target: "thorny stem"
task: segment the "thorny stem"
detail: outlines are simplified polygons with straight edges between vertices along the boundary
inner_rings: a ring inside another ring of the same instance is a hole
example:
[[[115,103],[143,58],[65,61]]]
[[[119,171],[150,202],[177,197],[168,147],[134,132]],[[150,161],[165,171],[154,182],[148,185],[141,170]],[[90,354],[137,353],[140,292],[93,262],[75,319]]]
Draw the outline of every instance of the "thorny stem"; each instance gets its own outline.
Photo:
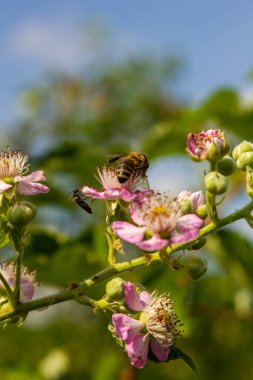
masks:
[[[0,322],[6,320],[11,319],[18,315],[22,315],[34,310],[49,306],[69,300],[84,297],[83,299],[85,304],[93,306],[94,305],[94,301],[85,296],[85,292],[97,284],[117,274],[144,266],[146,266],[158,261],[163,261],[159,251],[151,254],[146,254],[138,258],[120,263],[116,263],[112,266],[108,267],[80,283],[78,284],[73,284],[69,287],[55,294],[42,298],[24,303],[21,303],[16,306],[16,310],[9,312],[4,315],[0,316]],[[213,222],[202,228],[197,238],[192,241],[174,245],[167,248],[166,253],[168,256],[173,253],[185,249],[201,238],[214,232],[218,229],[235,221],[243,218],[250,213],[253,208],[253,200],[250,203],[240,210],[236,211],[214,223]]]

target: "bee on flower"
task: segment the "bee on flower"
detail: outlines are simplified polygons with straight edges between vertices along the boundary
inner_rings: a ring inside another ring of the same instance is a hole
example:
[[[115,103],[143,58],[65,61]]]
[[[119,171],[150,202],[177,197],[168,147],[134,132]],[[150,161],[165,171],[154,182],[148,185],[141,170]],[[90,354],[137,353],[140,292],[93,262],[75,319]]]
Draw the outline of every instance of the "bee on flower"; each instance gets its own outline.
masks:
[[[156,292],[150,293],[144,290],[139,294],[136,289],[135,285],[130,282],[124,282],[125,302],[130,309],[135,312],[139,312],[135,318],[126,314],[116,313],[112,315],[112,321],[117,335],[125,344],[125,348],[132,365],[137,368],[143,368],[147,363],[149,351],[151,351],[160,362],[168,361],[171,345],[175,344],[177,337],[181,335],[179,328],[182,325],[177,316],[173,311],[173,305],[174,303],[169,294],[165,293],[160,295]]]
[[[23,195],[36,195],[42,193],[46,193],[50,190],[48,187],[38,182],[47,180],[42,170],[35,171],[27,175],[29,165],[28,164],[28,154],[22,154],[20,150],[11,151],[9,147],[8,150],[0,152],[0,194],[4,192],[7,194],[7,190],[16,188],[18,192]]]
[[[193,240],[198,236],[199,230],[205,222],[194,213],[194,208],[201,206],[204,199],[199,192],[189,194],[188,192],[182,193],[179,198],[173,198],[167,193],[161,193],[157,191],[143,195],[140,199],[132,204],[130,210],[131,218],[135,224],[130,223],[123,221],[116,221],[112,223],[112,227],[117,236],[130,243],[134,244],[139,248],[145,251],[152,251],[159,250],[171,243],[181,243]],[[193,210],[189,213],[185,214],[182,203],[187,195],[192,203]]]
[[[104,166],[101,168],[97,168],[98,177],[97,178],[102,186],[102,190],[100,191],[93,187],[83,186],[81,190],[84,195],[88,197],[96,199],[113,200],[121,200],[125,202],[130,202],[137,199],[143,191],[150,191],[147,183],[146,176],[142,171],[138,171],[132,174],[127,180],[120,184],[118,177],[116,167],[108,167]],[[143,188],[144,180],[145,182],[146,188]]]

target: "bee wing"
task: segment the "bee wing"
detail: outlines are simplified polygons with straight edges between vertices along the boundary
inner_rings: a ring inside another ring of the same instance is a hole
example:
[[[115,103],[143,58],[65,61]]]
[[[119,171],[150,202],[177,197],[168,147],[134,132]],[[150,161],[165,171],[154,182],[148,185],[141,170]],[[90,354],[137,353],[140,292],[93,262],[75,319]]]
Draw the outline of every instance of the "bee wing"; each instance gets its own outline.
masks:
[[[143,191],[149,189],[150,189],[150,184],[149,186],[148,178],[147,176],[143,176],[143,178],[139,181],[138,185],[134,188],[134,191],[138,190]]]
[[[119,158],[123,157],[127,154],[121,153],[117,153],[119,154],[114,154],[108,155],[108,157],[112,157],[108,160],[107,159],[107,163],[112,163],[116,162]]]

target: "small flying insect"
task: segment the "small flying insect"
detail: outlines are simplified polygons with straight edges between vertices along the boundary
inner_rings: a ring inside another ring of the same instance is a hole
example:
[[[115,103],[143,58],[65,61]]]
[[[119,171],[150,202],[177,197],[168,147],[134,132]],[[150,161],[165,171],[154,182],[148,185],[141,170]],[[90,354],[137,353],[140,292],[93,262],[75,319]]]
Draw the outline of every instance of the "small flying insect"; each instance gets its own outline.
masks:
[[[80,189],[75,189],[72,194],[72,198],[74,202],[87,212],[87,213],[92,214],[92,210],[90,206],[86,203],[86,198]]]
[[[142,172],[144,177],[149,166],[149,162],[146,154],[137,152],[130,152],[132,153],[124,154],[114,154],[108,161],[108,163],[112,163],[117,162],[116,169],[116,174],[118,179],[121,184],[125,183],[131,176],[133,174],[137,172]]]

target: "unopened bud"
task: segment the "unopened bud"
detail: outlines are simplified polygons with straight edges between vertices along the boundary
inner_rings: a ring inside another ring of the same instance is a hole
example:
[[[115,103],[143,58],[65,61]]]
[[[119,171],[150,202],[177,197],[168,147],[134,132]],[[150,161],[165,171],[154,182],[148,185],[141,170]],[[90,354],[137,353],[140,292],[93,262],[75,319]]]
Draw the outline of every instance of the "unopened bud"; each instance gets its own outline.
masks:
[[[249,166],[253,167],[253,151],[250,151],[240,154],[239,158],[237,159],[236,164],[239,169],[243,171],[245,171],[247,166]]]
[[[199,278],[206,272],[207,268],[207,260],[203,257],[198,254],[188,253],[186,253],[182,255],[175,255],[171,261],[171,265],[177,270],[183,270],[193,279],[197,279]]]
[[[211,194],[218,195],[225,193],[227,189],[228,185],[228,183],[226,177],[219,173],[215,171],[214,171],[207,173],[204,179],[205,186],[206,188]]]
[[[237,145],[233,150],[232,155],[235,160],[237,160],[242,153],[244,153],[248,152],[253,151],[253,144],[251,142],[247,141],[243,141],[243,142]]]
[[[230,157],[229,155],[224,157],[217,163],[217,171],[223,175],[225,176],[229,176],[233,174],[236,169],[236,164],[232,157]]]
[[[247,181],[246,188],[247,193],[253,198],[253,169],[250,167],[247,168],[246,181]]]
[[[125,281],[119,277],[115,277],[106,284],[106,297],[108,301],[119,301],[123,299],[124,297],[124,289],[123,284],[124,286]]]
[[[192,211],[194,211],[192,206],[192,202],[189,196],[187,196],[182,200],[181,205],[181,209],[182,209],[184,214],[190,214],[194,212]]]
[[[12,225],[17,226],[24,226],[34,219],[37,213],[36,207],[30,202],[24,201],[15,204],[8,209],[6,216],[8,220]]]
[[[217,141],[212,141],[208,149],[208,154],[207,159],[214,162],[220,159],[229,151],[230,147],[226,139],[224,138],[223,144],[220,143],[220,140],[218,144]]]

